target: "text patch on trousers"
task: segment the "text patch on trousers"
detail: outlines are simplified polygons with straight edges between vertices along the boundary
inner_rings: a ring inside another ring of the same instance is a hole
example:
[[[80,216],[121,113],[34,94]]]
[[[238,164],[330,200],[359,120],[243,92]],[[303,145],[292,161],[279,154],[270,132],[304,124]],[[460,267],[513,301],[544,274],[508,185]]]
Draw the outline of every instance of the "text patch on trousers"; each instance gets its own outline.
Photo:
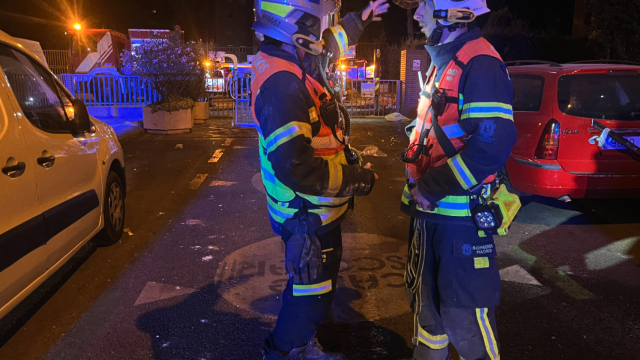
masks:
[[[454,247],[454,253],[456,256],[469,257],[495,257],[497,253],[494,242],[492,241],[475,242],[471,242],[457,241]]]

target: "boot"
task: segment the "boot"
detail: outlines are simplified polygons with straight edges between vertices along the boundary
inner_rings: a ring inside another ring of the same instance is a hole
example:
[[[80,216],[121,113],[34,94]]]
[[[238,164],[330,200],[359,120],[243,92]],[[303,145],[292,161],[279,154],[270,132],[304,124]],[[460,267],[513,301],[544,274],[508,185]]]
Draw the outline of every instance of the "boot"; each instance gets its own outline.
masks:
[[[323,351],[322,346],[318,343],[317,338],[313,338],[307,345],[298,348],[294,348],[289,354],[290,360],[349,360],[343,354],[335,353],[327,353]]]

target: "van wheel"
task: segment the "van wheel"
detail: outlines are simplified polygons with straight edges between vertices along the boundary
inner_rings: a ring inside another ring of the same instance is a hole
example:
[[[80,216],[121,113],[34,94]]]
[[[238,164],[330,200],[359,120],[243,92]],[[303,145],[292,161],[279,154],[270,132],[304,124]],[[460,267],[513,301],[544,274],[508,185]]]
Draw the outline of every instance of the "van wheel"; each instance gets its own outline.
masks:
[[[123,183],[119,176],[115,172],[110,171],[107,177],[104,196],[103,205],[104,228],[97,235],[94,239],[94,243],[98,246],[108,246],[120,241],[123,232],[125,217],[125,197]]]

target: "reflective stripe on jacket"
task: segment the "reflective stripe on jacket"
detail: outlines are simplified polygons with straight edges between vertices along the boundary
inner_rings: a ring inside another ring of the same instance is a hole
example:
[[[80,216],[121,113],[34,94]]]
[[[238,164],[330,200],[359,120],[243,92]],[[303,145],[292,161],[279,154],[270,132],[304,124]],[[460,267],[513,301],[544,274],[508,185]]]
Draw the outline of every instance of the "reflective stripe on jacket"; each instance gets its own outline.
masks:
[[[440,82],[436,82],[437,68],[433,65],[427,77],[427,81],[420,95],[417,122],[410,136],[410,149],[407,155],[412,156],[419,142],[423,128],[428,132],[424,144],[429,154],[420,156],[416,162],[407,165],[407,175],[411,182],[416,182],[431,169],[445,165],[449,166],[459,184],[470,195],[460,196],[448,196],[438,201],[437,206],[434,211],[425,211],[420,208],[410,208],[409,186],[404,189],[402,201],[402,210],[413,216],[420,216],[420,213],[431,213],[440,215],[460,217],[471,215],[472,195],[480,194],[480,185],[491,183],[495,178],[495,174],[490,176],[486,179],[476,179],[462,159],[459,154],[449,159],[436,138],[436,132],[432,127],[431,96],[436,87],[444,91],[446,104],[442,115],[438,117],[438,123],[455,148],[459,152],[463,150],[470,135],[465,133],[460,125],[460,121],[477,117],[490,118],[498,117],[513,120],[511,105],[499,103],[477,103],[465,104],[463,95],[460,91],[460,83],[467,65],[473,58],[483,55],[490,56],[502,61],[496,50],[483,37],[467,42],[456,54],[444,70]]]

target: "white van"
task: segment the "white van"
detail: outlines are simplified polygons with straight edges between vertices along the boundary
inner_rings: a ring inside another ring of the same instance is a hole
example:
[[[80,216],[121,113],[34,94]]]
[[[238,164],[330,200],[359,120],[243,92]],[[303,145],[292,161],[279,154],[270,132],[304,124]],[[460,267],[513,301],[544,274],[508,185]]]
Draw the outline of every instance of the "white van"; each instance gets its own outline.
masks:
[[[119,240],[122,234],[125,216],[124,202],[126,190],[124,159],[122,149],[112,127],[90,117],[83,102],[74,98],[36,56],[4,32],[0,32],[0,319],[58,269],[92,238],[100,245],[109,245]]]

